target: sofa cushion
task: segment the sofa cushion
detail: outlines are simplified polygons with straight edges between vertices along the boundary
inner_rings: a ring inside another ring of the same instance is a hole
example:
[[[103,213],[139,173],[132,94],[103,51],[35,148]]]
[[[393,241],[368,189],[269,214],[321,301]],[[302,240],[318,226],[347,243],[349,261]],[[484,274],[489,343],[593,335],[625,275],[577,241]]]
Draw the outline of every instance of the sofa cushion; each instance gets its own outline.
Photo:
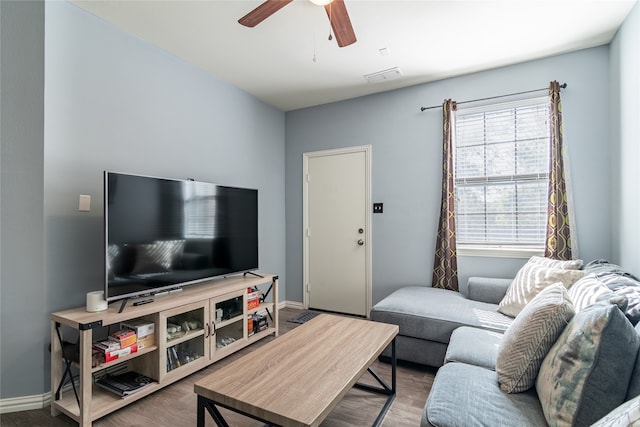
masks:
[[[628,303],[627,298],[617,294],[608,288],[594,273],[590,273],[579,280],[570,288],[568,293],[574,305],[575,311],[580,311],[586,307],[598,302],[605,302],[617,305],[623,312],[627,309]]]
[[[632,371],[640,344],[640,337],[616,305],[598,303],[585,308],[574,316],[543,361],[536,383],[536,387],[547,421],[551,424],[561,426],[589,425],[601,418],[624,401]]]
[[[496,311],[497,305],[470,300],[459,293],[454,291],[437,288],[418,286],[408,286],[395,291],[372,307],[371,314],[371,320],[399,325],[399,335],[408,336],[448,344],[453,331],[460,326],[472,326],[501,332],[506,330],[512,319]]]
[[[505,296],[501,301],[499,305],[498,311],[509,316],[514,317],[543,289],[555,283],[561,283],[568,289],[578,280],[584,276],[584,272],[580,270],[569,270],[553,268],[538,264],[534,262],[527,262],[518,272],[512,283],[509,287]]]
[[[521,311],[510,326],[505,332],[497,357],[496,368],[501,390],[510,393],[517,393],[525,391],[534,386],[538,372],[544,358],[575,313],[574,308],[565,288],[562,284],[555,284],[544,289]]]
[[[469,299],[488,303],[497,304],[501,301],[513,279],[476,277],[470,277],[467,281],[467,290]]]
[[[528,262],[534,263],[540,265],[553,268],[569,270],[578,270],[582,269],[583,265],[583,260],[579,259],[573,260],[558,260],[550,258],[537,256],[532,256]]]
[[[496,372],[485,368],[461,363],[447,363],[439,369],[428,397],[423,413],[421,426],[450,427],[489,426],[514,427],[544,426],[546,423],[540,403],[534,389],[519,394],[508,394],[501,391],[498,385]]]
[[[449,345],[446,352],[444,363],[457,362],[470,364],[495,370],[498,350],[503,337],[502,333],[471,327],[458,327],[452,334]]]
[[[626,402],[615,409],[597,422],[591,425],[591,427],[627,427],[640,425],[640,396]]]

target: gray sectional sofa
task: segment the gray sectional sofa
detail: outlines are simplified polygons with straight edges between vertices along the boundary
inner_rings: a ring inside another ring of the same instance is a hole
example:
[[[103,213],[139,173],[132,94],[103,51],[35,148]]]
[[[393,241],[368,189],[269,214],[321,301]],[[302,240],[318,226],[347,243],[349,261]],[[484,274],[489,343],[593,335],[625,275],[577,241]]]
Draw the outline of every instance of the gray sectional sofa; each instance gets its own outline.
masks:
[[[497,366],[501,351],[506,352],[507,340],[513,341],[513,329],[522,328],[526,313],[535,315],[535,302],[526,301],[519,315],[507,315],[500,312],[511,289],[512,279],[470,278],[464,294],[456,292],[420,286],[410,286],[399,289],[372,307],[371,320],[400,325],[396,354],[399,359],[439,367],[424,410],[421,427],[518,426],[587,426],[601,420],[599,426],[632,426],[631,420],[640,419],[640,326],[634,328],[640,318],[640,283],[633,275],[606,261],[596,260],[584,267],[575,282],[556,286],[555,291],[563,294],[563,314],[556,332],[544,336],[547,342],[543,352],[536,346],[538,366],[532,371],[530,362],[528,385],[518,392],[505,392],[504,368]]]

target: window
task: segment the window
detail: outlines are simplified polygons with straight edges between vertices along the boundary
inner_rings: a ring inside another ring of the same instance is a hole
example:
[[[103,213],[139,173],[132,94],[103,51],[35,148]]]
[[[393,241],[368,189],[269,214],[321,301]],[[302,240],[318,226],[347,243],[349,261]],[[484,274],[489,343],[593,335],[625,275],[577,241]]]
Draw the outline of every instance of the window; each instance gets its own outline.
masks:
[[[458,247],[461,253],[476,254],[493,250],[519,252],[526,256],[543,251],[546,231],[550,133],[549,128],[549,100],[545,97],[511,103],[458,110],[455,114],[454,147],[456,207],[456,230]]]

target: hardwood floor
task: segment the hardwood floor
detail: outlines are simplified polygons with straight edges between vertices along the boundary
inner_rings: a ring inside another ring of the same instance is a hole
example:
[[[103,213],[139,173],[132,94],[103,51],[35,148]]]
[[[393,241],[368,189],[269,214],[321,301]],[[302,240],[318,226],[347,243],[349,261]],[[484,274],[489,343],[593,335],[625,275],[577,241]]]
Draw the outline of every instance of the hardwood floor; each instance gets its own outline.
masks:
[[[262,345],[273,338],[266,338],[213,365],[94,422],[94,427],[161,427],[196,426],[196,396],[192,385],[222,364],[225,364],[247,352],[256,351]],[[399,363],[397,370],[397,395],[383,423],[387,427],[414,427],[420,424],[421,413],[436,372],[435,368]],[[385,399],[357,389],[352,389],[320,426],[325,427],[370,426],[384,403]],[[43,409],[5,414],[0,416],[0,426],[7,427],[39,426],[56,427],[77,426],[78,424],[64,415],[50,417],[49,406]],[[222,409],[221,411],[231,426],[246,427],[260,427],[264,424]],[[287,308],[280,310],[280,334],[285,333],[298,325],[286,321],[301,311]],[[389,364],[378,361],[373,366],[374,371],[390,383],[391,371]],[[376,383],[367,372],[362,378],[362,382]],[[206,414],[206,426],[215,426],[210,416]]]

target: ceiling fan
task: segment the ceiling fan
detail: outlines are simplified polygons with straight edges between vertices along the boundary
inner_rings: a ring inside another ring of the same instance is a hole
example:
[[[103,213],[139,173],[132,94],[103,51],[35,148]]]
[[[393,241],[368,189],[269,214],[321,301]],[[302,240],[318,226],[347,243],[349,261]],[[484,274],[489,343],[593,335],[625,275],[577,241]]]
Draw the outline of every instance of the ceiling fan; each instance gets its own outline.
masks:
[[[344,47],[352,44],[357,41],[346,7],[343,0],[311,0],[314,4],[323,5],[326,11],[338,45],[340,47]],[[254,27],[294,0],[267,0],[243,17],[238,20],[239,23],[248,27]]]

